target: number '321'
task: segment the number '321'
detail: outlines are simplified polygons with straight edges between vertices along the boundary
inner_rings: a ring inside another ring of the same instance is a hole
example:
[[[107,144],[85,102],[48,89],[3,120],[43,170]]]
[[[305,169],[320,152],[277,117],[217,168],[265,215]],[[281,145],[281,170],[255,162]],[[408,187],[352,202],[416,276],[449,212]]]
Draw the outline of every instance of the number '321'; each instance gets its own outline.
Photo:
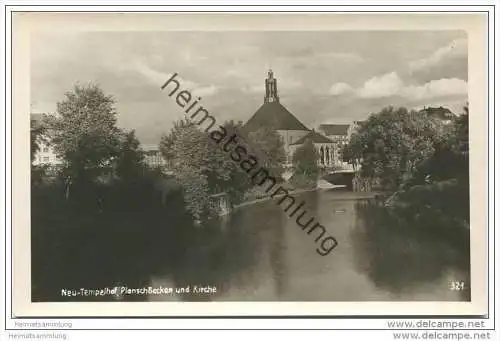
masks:
[[[464,281],[451,281],[450,284],[450,290],[459,291],[464,290],[465,286]]]

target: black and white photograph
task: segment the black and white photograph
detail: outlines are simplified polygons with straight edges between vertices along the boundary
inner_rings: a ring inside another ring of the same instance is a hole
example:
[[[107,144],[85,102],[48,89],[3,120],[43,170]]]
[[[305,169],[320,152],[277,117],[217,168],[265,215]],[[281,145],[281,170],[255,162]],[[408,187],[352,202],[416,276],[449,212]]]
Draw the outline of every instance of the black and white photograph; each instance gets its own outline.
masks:
[[[420,29],[299,29],[269,29],[272,17],[263,19],[267,26],[238,29],[205,29],[194,26],[177,30],[141,29],[114,25],[108,29],[38,29],[30,31],[28,65],[29,120],[30,152],[30,160],[29,201],[25,204],[29,219],[30,302],[35,303],[111,302],[119,305],[128,302],[272,302],[410,302],[471,302],[475,283],[472,278],[471,230],[483,227],[471,223],[471,201],[475,200],[470,180],[485,168],[471,174],[469,118],[486,117],[470,103],[470,39],[466,29],[435,29],[422,25]],[[80,13],[81,22],[93,14]]]

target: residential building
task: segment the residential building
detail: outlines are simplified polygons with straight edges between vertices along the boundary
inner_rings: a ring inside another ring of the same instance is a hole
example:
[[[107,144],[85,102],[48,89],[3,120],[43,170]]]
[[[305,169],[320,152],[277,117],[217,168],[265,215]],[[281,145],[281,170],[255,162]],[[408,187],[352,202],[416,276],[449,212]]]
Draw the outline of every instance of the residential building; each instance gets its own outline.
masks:
[[[447,108],[441,106],[439,107],[425,107],[420,111],[426,113],[430,116],[436,118],[440,120],[446,125],[450,125],[455,118],[457,116],[454,114]]]
[[[152,168],[163,167],[167,164],[160,151],[159,146],[160,145],[150,144],[146,144],[141,146],[141,147],[144,152],[144,157],[145,162],[148,166]]]
[[[58,165],[62,164],[62,160],[55,152],[53,148],[50,144],[47,134],[38,140],[38,144],[39,148],[37,152],[34,156],[33,165]],[[30,123],[31,129],[35,129],[40,127],[43,116],[43,114],[36,113],[32,113],[30,116]]]

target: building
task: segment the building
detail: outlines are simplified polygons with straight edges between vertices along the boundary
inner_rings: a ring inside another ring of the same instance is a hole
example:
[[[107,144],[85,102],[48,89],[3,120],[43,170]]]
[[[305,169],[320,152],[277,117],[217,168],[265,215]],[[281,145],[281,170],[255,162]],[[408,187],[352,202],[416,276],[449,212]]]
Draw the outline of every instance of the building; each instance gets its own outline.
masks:
[[[333,166],[334,164],[335,147],[333,142],[328,138],[313,130],[309,132],[309,133],[290,145],[290,155],[293,155],[297,148],[301,146],[306,143],[306,141],[310,140],[316,148],[319,156],[318,163],[321,166]]]
[[[423,112],[430,116],[435,118],[439,120],[444,124],[447,125],[451,124],[456,117],[455,113],[454,115],[448,108],[441,107],[425,107],[419,112]]]
[[[142,149],[144,153],[144,160],[147,165],[152,168],[163,167],[167,164],[160,151],[159,146],[160,145],[149,144],[145,144],[147,145],[142,145]]]
[[[351,124],[321,124],[318,128],[319,131],[334,142],[342,143],[343,144],[348,142],[350,135],[350,130]]]
[[[62,159],[57,156],[53,148],[50,144],[46,135],[45,138],[39,139],[38,143],[39,147],[38,151],[34,156],[33,165],[58,165],[62,164]],[[42,121],[43,115],[38,113],[31,113],[30,116],[30,125],[31,129],[36,129],[40,127]]]
[[[341,151],[344,145],[348,143],[352,134],[355,130],[357,126],[357,122],[351,124],[322,124],[317,128],[322,134],[331,140],[335,142],[335,147],[333,155],[334,164],[337,166],[347,167],[349,165],[342,161]]]
[[[272,127],[283,138],[287,166],[292,166],[293,153],[297,148],[305,143],[309,139],[311,139],[320,156],[317,163],[322,166],[328,166],[333,165],[334,142],[317,132],[308,128],[282,104],[280,102],[277,80],[274,76],[272,70],[269,70],[267,79],[265,79],[265,95],[263,104],[261,106],[244,125],[244,130],[247,132],[255,131],[265,126]]]

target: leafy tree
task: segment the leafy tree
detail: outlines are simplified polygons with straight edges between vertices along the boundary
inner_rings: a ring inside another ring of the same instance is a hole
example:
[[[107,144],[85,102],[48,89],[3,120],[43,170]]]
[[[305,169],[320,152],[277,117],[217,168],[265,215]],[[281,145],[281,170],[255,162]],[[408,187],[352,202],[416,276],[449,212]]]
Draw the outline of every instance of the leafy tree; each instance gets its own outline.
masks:
[[[197,220],[211,215],[210,204],[210,195],[222,192],[235,190],[232,185],[233,175],[236,170],[234,163],[206,133],[202,131],[194,124],[184,121],[175,122],[170,134],[163,136],[160,145],[161,154],[171,159],[172,169],[176,178],[183,188],[186,207]]]
[[[459,115],[455,120],[454,128],[454,134],[457,140],[457,146],[460,151],[468,154],[469,148],[469,109],[468,104],[462,109],[464,110],[463,114]]]
[[[311,140],[307,140],[303,145],[297,148],[293,155],[293,164],[295,165],[297,173],[306,175],[310,179],[316,180],[319,173],[319,167],[317,161],[319,159],[319,155]]]
[[[295,171],[290,181],[297,188],[314,188],[320,171],[317,161],[319,158],[319,154],[311,140],[307,140],[304,144],[296,149],[293,155],[293,163],[295,166]]]
[[[399,189],[385,203],[397,217],[413,223],[415,227],[433,225],[442,230],[451,238],[458,232],[466,232],[469,221],[469,170],[468,147],[468,107],[463,115],[452,117],[451,123],[447,124],[443,130],[437,130],[434,135],[428,136],[433,142],[433,149],[428,153],[426,158],[414,167],[409,175],[402,180]]]
[[[468,152],[468,107],[464,107],[464,114],[455,117],[451,123],[447,128],[446,132],[437,143],[433,154],[426,160],[419,164],[412,177],[405,187],[408,188],[413,185],[420,184],[429,184],[433,182],[456,179],[461,184],[468,186],[468,168],[469,163]]]
[[[395,190],[415,171],[417,166],[433,154],[438,146],[446,139],[446,133],[444,125],[441,120],[431,117],[424,112],[409,111],[405,108],[397,108],[389,107],[376,114],[372,114],[369,118],[361,123],[359,127],[343,150],[343,160],[355,164],[361,165],[361,172],[364,177],[380,179],[381,185],[387,190]]]
[[[51,141],[57,154],[63,158],[66,167],[65,172],[75,181],[84,181],[92,180],[101,174],[104,169],[110,169],[113,160],[117,157],[120,147],[120,131],[116,126],[116,113],[112,96],[106,95],[98,85],[92,84],[84,86],[76,84],[72,91],[67,92],[63,101],[57,103],[57,116],[50,118]]]
[[[166,160],[172,160],[175,156],[173,149],[174,144],[181,131],[187,127],[195,126],[195,124],[186,119],[183,119],[178,121],[174,122],[174,125],[169,134],[163,134],[160,141],[160,151],[162,155]]]
[[[116,169],[115,169],[117,176],[124,180],[129,180],[138,179],[143,174],[144,166],[144,154],[140,148],[140,144],[135,135],[135,131],[134,130],[123,134],[118,153],[116,163]]]
[[[250,180],[248,174],[242,171],[238,163],[237,163],[231,159],[227,151],[221,150],[219,145],[218,155],[225,161],[221,164],[227,175],[218,185],[228,194],[232,204],[237,204],[243,201],[244,195],[253,185]],[[235,134],[238,138],[238,145],[248,145],[248,139],[246,139],[242,128],[243,124],[241,121],[236,122],[232,120],[230,120],[223,123],[222,125],[227,132],[228,138]]]
[[[286,159],[286,156],[284,148],[284,143],[280,135],[272,127],[264,126],[261,128],[244,136],[248,142],[250,153],[257,157],[261,166],[269,170],[271,174],[279,178],[283,171],[282,166]]]
[[[30,125],[30,156],[31,162],[33,162],[35,158],[35,156],[40,149],[40,142],[44,141],[44,135],[46,131],[46,127],[44,126],[42,122],[39,122],[35,120],[31,120]]]
[[[40,120],[30,120],[30,149],[31,171],[31,181],[32,185],[36,186],[40,185],[43,181],[44,176],[46,175],[50,166],[42,164],[34,165],[33,162],[37,153],[41,147],[41,143],[48,143],[47,130],[44,117]]]
[[[259,162],[259,166],[265,167],[272,173],[279,176],[281,165],[285,158],[282,140],[276,132],[265,128],[247,135],[243,131],[241,122],[227,121],[222,126],[226,133],[225,138],[217,144],[206,132],[201,131],[198,126],[186,120],[182,120],[175,123],[170,133],[163,136],[160,145],[160,149],[163,156],[171,161],[173,171],[180,184],[183,186],[186,204],[191,213],[197,217],[203,216],[209,210],[210,202],[210,195],[224,192],[228,194],[232,204],[238,203],[242,200],[246,191],[252,187],[248,174],[241,170],[239,163],[232,160],[229,154],[237,145],[244,146],[250,155],[255,156]],[[224,151],[225,144],[233,134],[237,137],[235,142]]]

